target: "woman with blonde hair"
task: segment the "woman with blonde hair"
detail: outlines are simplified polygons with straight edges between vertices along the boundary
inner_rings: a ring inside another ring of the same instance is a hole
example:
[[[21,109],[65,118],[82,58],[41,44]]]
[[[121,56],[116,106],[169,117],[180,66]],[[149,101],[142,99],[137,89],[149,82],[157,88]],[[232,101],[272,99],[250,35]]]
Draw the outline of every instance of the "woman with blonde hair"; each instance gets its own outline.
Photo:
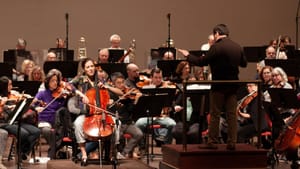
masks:
[[[43,82],[45,79],[45,74],[42,68],[41,67],[36,65],[36,66],[33,67],[29,74],[28,80],[31,81],[39,81]]]

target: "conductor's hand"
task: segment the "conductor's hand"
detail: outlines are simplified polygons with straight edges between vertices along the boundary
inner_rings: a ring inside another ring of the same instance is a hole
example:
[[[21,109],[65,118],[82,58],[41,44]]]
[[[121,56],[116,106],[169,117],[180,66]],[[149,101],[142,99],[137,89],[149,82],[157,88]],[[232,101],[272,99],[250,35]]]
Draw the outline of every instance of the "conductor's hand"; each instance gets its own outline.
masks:
[[[189,55],[189,51],[184,49],[176,49],[185,57],[187,57]]]

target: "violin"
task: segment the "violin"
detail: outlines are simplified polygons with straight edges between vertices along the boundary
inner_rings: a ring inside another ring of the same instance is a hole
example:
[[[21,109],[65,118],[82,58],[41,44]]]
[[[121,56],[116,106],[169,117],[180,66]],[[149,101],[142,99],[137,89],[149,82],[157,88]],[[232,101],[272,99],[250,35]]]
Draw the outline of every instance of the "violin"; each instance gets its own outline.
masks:
[[[61,97],[65,97],[71,95],[72,93],[73,88],[71,84],[66,82],[62,81],[58,87],[54,90],[52,92],[52,96],[55,98]]]
[[[257,91],[254,91],[252,92],[243,98],[241,100],[237,107],[237,113],[240,117],[248,119],[246,118],[250,118],[250,115],[246,113],[243,113],[241,110],[245,108],[258,94]]]
[[[142,87],[146,86],[150,85],[151,81],[151,79],[144,75],[139,75],[139,80],[136,84],[137,87],[140,88],[144,88]]]

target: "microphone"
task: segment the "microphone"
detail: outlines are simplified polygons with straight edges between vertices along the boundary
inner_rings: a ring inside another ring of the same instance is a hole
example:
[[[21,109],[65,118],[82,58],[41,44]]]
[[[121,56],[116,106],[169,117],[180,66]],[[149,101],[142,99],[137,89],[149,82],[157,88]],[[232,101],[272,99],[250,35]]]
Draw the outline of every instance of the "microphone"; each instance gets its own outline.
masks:
[[[66,20],[68,20],[69,16],[69,14],[67,12],[65,15]]]
[[[171,13],[168,13],[167,16],[168,19],[170,19],[171,15]]]

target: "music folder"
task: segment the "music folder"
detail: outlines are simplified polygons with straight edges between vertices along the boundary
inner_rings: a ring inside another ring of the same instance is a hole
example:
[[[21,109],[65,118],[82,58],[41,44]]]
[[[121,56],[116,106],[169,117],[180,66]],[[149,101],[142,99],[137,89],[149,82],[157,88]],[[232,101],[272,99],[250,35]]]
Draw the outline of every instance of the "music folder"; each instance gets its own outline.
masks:
[[[115,63],[119,61],[125,53],[124,51],[126,50],[122,49],[109,49],[109,56],[108,61],[111,63]]]
[[[76,76],[77,75],[78,65],[79,62],[77,61],[46,61],[43,66],[43,68],[46,75],[49,71],[50,70],[55,68],[61,71],[63,77],[66,78],[72,78]]]
[[[268,91],[270,95],[272,104],[278,106],[276,107],[287,108],[300,108],[300,103],[298,100],[296,92],[292,89],[274,88],[269,88]]]
[[[127,64],[125,63],[100,63],[96,64],[96,67],[99,67],[100,65],[101,69],[103,69],[108,75],[112,75],[110,74],[117,72],[121,72],[125,77],[125,79],[128,75],[127,74],[127,69],[126,71]]]
[[[265,59],[265,65],[268,65],[274,67],[280,67],[285,71],[288,76],[292,76],[299,77],[300,75],[300,61],[297,59],[290,59],[286,60],[278,59]]]
[[[163,77],[171,77],[171,79],[177,76],[176,70],[178,65],[181,61],[184,61],[182,60],[158,60],[157,65],[157,67],[161,69],[163,74]]]
[[[17,103],[15,108],[14,109],[10,114],[8,118],[8,123],[11,125],[21,116],[27,111],[28,111],[32,102],[34,98],[27,98],[22,100]]]

